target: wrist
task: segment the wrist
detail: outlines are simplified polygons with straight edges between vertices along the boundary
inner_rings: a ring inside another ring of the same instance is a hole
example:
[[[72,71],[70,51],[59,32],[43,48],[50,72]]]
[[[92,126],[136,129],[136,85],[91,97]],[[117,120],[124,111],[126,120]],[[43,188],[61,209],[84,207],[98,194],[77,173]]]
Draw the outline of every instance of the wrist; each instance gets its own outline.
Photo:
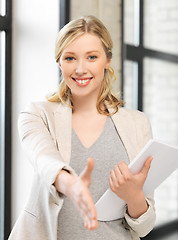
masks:
[[[145,198],[144,193],[139,193],[141,194],[136,194],[136,196],[130,201],[127,202],[128,210],[128,214],[133,218],[137,218],[144,214],[148,209],[149,206],[148,205]]]
[[[73,175],[69,173],[71,172],[64,170],[66,169],[62,169],[58,174],[57,176],[54,184],[58,192],[59,192],[65,195],[65,196],[69,196],[70,194],[71,186],[74,182],[75,180],[76,182],[76,176],[73,176]]]

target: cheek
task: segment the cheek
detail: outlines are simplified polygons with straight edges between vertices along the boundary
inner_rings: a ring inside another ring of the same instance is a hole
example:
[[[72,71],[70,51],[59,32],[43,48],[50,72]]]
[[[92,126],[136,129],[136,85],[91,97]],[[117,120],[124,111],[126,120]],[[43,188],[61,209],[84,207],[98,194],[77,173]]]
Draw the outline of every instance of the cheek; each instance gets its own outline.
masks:
[[[104,76],[105,69],[103,64],[98,64],[95,69],[95,75],[97,75],[101,77],[105,77]]]
[[[71,68],[68,66],[64,64],[65,65],[61,65],[60,68],[62,72],[62,74],[64,78],[70,75],[71,73]]]

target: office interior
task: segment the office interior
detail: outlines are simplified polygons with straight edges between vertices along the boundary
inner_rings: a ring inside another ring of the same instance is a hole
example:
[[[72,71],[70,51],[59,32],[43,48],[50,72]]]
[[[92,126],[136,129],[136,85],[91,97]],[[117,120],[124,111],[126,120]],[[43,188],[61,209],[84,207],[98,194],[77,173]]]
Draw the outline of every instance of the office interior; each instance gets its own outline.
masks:
[[[0,7],[0,126],[0,239],[7,239],[10,232],[25,204],[31,185],[33,170],[20,144],[17,125],[19,114],[30,101],[45,101],[46,96],[56,91],[59,83],[59,69],[54,58],[54,44],[58,32],[68,21],[84,15],[94,15],[103,21],[110,33],[114,43],[112,66],[115,70],[116,80],[113,85],[114,91],[120,93],[125,102],[125,107],[144,111],[150,119],[154,138],[167,144],[178,147],[178,0],[172,0],[92,0],[48,0],[44,1],[10,0],[0,0]],[[142,239],[178,240],[178,171],[176,170],[155,190],[155,201],[157,220],[154,228],[150,234]]]

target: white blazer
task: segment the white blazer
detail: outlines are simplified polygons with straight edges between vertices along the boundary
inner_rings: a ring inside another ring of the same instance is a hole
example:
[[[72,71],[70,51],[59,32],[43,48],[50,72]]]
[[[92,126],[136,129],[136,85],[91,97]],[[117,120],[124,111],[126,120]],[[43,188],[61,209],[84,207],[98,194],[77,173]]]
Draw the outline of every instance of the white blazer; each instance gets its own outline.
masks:
[[[57,240],[57,232],[58,216],[63,203],[63,196],[57,192],[53,184],[59,171],[63,168],[70,170],[73,175],[76,172],[69,166],[70,162],[71,146],[72,118],[72,112],[71,108],[64,104],[56,102],[40,102],[30,104],[25,111],[20,114],[18,123],[20,139],[25,150],[28,155],[34,170],[34,176],[30,195],[24,210],[18,219],[10,235],[9,240]],[[120,107],[118,112],[112,116],[113,121],[127,152],[130,161],[134,158],[152,136],[150,125],[147,118],[144,113],[133,110],[128,110]],[[150,209],[137,219],[131,218],[125,210],[125,223],[130,230],[133,238],[135,240],[148,234],[153,228],[155,220],[155,213],[153,196],[146,198]]]

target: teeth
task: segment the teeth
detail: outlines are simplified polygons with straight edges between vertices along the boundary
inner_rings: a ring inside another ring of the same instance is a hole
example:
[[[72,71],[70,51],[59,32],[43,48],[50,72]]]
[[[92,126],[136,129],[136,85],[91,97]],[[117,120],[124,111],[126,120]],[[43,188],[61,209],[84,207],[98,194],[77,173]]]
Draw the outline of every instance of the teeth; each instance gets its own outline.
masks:
[[[91,80],[92,79],[89,79],[85,80],[75,80],[80,84],[84,84]]]

